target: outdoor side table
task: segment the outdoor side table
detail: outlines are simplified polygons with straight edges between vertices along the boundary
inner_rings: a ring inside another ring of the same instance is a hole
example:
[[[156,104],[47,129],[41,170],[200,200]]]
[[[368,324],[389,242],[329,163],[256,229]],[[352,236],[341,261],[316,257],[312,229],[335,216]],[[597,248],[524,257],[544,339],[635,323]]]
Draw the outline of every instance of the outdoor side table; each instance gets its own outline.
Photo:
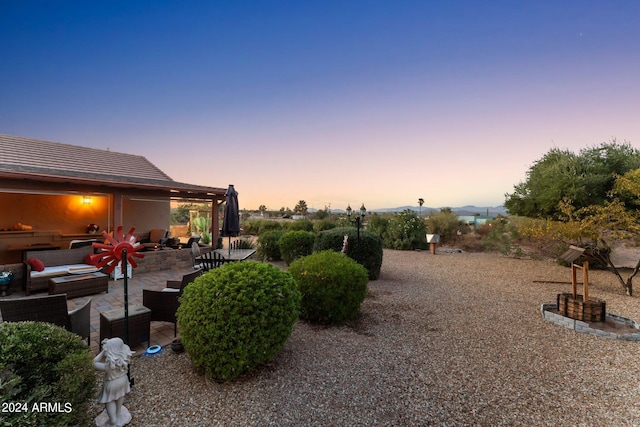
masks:
[[[146,341],[148,347],[150,343],[150,332],[151,310],[141,305],[130,305],[128,322],[129,324],[129,341],[128,345],[131,347]],[[106,338],[110,338],[119,337],[125,341],[125,318],[124,307],[100,313],[100,344]]]

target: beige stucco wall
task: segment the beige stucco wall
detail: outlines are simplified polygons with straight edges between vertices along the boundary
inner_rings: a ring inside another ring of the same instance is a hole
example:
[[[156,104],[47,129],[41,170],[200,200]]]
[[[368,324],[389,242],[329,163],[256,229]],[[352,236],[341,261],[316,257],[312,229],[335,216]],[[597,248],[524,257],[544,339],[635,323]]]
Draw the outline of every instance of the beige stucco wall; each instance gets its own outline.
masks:
[[[143,234],[147,233],[154,228],[162,228],[169,229],[170,221],[170,201],[158,199],[132,198],[124,196],[123,201],[123,226],[126,233],[131,227],[135,227],[135,234]]]
[[[99,224],[101,231],[107,226],[109,217],[107,196],[90,196],[91,203],[85,204],[82,195],[50,195],[32,194],[0,193],[0,229],[13,229],[15,224],[20,223],[31,226],[35,231],[58,231],[63,234],[85,233],[87,225],[91,223]]]

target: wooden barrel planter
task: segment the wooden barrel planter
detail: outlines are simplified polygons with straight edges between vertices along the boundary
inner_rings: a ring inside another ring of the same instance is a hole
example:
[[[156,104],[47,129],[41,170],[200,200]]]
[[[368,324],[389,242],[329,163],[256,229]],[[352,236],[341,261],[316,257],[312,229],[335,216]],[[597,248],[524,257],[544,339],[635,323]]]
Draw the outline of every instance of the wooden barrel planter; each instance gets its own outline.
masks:
[[[604,322],[606,318],[606,303],[603,301],[596,298],[588,297],[586,301],[584,300],[583,295],[577,295],[575,296],[571,293],[563,293],[557,295],[557,305],[559,314],[577,320],[593,322]]]

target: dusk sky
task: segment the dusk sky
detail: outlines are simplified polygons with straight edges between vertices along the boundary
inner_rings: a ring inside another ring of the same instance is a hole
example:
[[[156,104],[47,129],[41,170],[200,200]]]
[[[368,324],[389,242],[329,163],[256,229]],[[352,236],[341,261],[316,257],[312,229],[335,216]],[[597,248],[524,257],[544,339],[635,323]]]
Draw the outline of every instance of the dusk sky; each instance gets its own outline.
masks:
[[[640,147],[640,1],[567,1],[354,1],[45,1],[15,0],[0,2],[0,133],[103,149],[144,156],[176,181],[224,188],[234,183],[242,209],[293,207],[303,199],[309,207],[339,209],[364,203],[369,210],[410,205],[422,197],[428,207],[500,206],[516,184],[525,179],[529,166],[554,147],[576,151],[616,139]]]

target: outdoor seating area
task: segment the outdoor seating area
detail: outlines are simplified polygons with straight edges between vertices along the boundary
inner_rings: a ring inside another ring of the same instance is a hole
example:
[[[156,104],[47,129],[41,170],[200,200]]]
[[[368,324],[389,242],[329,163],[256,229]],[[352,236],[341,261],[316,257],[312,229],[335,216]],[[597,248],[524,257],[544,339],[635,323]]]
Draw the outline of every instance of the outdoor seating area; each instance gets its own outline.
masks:
[[[33,297],[4,299],[0,299],[0,311],[3,321],[10,321],[14,322],[27,321],[35,321],[51,323],[62,327],[81,336],[83,339],[90,340],[90,333],[91,329],[90,325],[91,299],[86,299],[70,311],[68,309],[67,296],[63,294],[61,295],[50,295],[38,297]]]
[[[67,294],[51,295],[40,293],[27,297],[24,292],[13,292],[11,296],[0,298],[0,315],[3,321],[22,321],[27,320],[44,321],[56,324],[76,333],[89,342],[93,354],[99,353],[101,334],[101,317],[110,317],[109,312],[116,310],[124,311],[124,291],[123,280],[108,280],[108,293],[101,293],[83,297],[67,298]],[[186,273],[198,273],[191,270],[177,269],[168,269],[145,273],[136,273],[128,281],[128,300],[130,309],[133,314],[136,306],[143,307],[143,290],[161,292],[168,284],[177,282],[181,284]],[[139,339],[138,335],[134,336],[137,342],[131,347],[138,355],[145,351],[148,345],[169,345],[174,338],[176,330],[175,322],[159,320],[153,321],[153,310],[149,308],[149,317],[140,319],[147,324],[141,324],[137,331],[146,327],[149,335],[148,339]],[[118,324],[112,322],[110,327],[114,328],[110,332],[122,333],[118,329]]]

